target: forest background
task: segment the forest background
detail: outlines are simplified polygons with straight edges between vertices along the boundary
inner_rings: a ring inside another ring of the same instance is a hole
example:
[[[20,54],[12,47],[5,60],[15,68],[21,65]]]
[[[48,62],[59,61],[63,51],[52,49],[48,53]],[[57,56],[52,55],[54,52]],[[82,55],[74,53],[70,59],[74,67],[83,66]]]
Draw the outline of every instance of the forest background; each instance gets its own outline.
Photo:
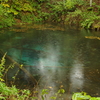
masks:
[[[28,23],[45,23],[54,22],[63,24],[68,25],[72,25],[81,27],[85,28],[90,29],[100,30],[100,0],[94,0],[96,1],[90,0],[0,0],[0,28],[9,27],[15,25],[20,25]]]

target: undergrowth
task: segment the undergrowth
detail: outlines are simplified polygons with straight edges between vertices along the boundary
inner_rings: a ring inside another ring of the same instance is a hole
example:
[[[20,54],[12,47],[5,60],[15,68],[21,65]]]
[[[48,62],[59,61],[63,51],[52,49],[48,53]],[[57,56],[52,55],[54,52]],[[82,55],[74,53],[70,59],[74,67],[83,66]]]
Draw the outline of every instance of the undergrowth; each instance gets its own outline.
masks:
[[[93,2],[91,7],[89,4],[90,3],[85,0],[65,0],[61,1],[55,0],[57,1],[45,0],[11,0],[0,0],[0,28],[6,27],[10,27],[17,24],[22,24],[20,25],[27,23],[45,22],[54,22],[67,24],[71,25],[73,24],[77,26],[78,24],[81,27],[89,29],[91,28],[95,28],[95,27],[99,29],[100,27],[98,23],[98,22],[100,19],[100,5],[96,3],[98,1]]]
[[[25,89],[21,90],[22,89],[17,89],[15,85],[10,86],[12,87],[7,86],[5,82],[6,80],[4,78],[5,74],[7,73],[9,69],[14,67],[13,63],[12,65],[11,65],[7,68],[5,68],[5,62],[6,62],[5,58],[6,54],[2,57],[0,67],[0,100],[28,100],[28,99],[33,97],[30,97],[30,95],[31,94],[29,90]],[[14,77],[15,78],[18,73],[16,73]]]

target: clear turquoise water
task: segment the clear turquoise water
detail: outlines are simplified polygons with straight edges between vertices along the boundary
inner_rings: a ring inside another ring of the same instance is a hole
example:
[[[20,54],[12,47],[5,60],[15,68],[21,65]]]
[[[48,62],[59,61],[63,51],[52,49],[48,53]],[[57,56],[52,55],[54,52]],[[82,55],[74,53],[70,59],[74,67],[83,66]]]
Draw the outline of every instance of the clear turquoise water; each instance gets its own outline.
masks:
[[[7,52],[7,55],[11,57],[12,59],[20,64],[23,64],[26,69],[34,76],[39,80],[40,80],[39,85],[41,89],[46,88],[47,88],[54,92],[61,88],[64,88],[66,92],[66,96],[67,94],[71,94],[74,92],[79,92],[84,91],[88,93],[93,96],[100,96],[100,40],[96,38],[85,38],[86,36],[91,37],[89,36],[96,37],[100,37],[99,32],[97,32],[82,30],[66,28],[64,31],[58,30],[51,30],[55,27],[54,25],[52,29],[50,29],[46,28],[45,30],[41,30],[37,28],[30,28],[23,32],[19,31],[6,30],[2,30],[4,31],[0,33],[0,48],[3,52]],[[18,75],[20,79],[20,87],[24,85],[21,85],[21,81],[22,83],[26,81],[27,85],[30,85],[31,83],[29,79],[25,73],[21,72]],[[8,77],[8,81],[12,79],[10,78],[15,74],[17,69],[19,68],[15,68],[14,70],[9,71]],[[11,28],[14,29],[20,29],[22,28],[14,27],[16,28]],[[21,29],[24,30],[24,28]]]

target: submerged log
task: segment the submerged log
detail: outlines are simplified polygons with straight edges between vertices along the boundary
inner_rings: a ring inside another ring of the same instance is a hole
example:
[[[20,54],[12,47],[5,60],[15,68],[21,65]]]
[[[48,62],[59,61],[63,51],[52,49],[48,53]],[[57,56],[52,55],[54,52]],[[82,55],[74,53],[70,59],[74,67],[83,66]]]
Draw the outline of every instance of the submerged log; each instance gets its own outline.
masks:
[[[29,71],[24,68],[25,67],[21,65],[10,57],[11,56],[6,55],[5,58],[9,60],[21,69],[31,80],[33,84],[37,85],[38,83],[36,79],[31,75]],[[2,55],[6,54],[1,50],[0,49],[0,54]]]

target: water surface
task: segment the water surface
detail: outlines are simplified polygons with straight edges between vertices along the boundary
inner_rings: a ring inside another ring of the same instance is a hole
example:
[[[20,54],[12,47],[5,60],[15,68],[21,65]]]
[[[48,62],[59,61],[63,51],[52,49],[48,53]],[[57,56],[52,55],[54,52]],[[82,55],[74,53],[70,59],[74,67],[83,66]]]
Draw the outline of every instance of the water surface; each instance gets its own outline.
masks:
[[[46,88],[50,89],[51,93],[52,94],[61,88],[65,89],[65,95],[64,99],[59,98],[61,99],[59,100],[64,100],[68,99],[73,92],[79,92],[84,91],[88,93],[89,95],[94,96],[100,96],[100,43],[99,36],[100,38],[99,32],[97,32],[82,30],[67,28],[62,28],[57,26],[53,26],[43,25],[41,26],[37,25],[37,27],[33,25],[33,28],[32,26],[26,27],[15,27],[10,29],[4,30],[1,31],[0,36],[0,50],[4,52],[4,53],[7,52],[7,55],[12,59],[18,63],[23,65],[38,81],[39,79],[39,85],[40,89],[44,89]],[[25,73],[21,72],[17,75],[21,78],[20,86],[23,86],[23,81],[28,83],[27,84],[28,86],[31,82],[29,84],[29,78]],[[15,74],[18,69],[19,68],[15,68],[13,71],[11,70],[8,75],[8,80],[11,80],[12,76],[15,75]]]

